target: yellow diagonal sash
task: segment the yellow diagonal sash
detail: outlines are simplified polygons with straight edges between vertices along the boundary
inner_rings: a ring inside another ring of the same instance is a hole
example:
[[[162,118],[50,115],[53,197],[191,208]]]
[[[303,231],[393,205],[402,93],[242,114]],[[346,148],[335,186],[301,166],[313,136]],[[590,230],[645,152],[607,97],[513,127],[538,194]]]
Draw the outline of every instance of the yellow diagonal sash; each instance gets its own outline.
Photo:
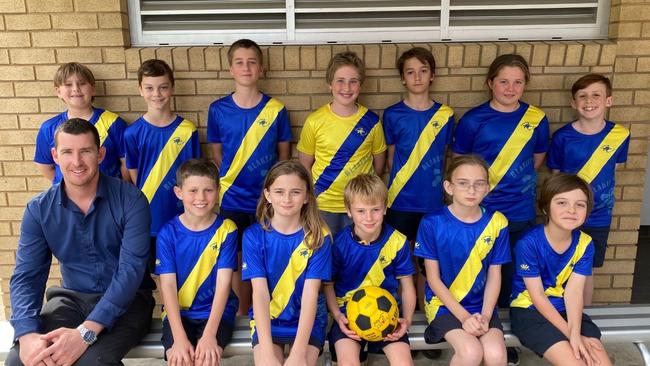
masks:
[[[431,118],[421,133],[407,161],[396,174],[388,191],[388,207],[391,207],[395,199],[420,165],[422,160],[434,142],[438,134],[444,127],[447,123],[449,119],[453,114],[453,110],[447,106],[442,105]]]
[[[175,130],[166,143],[164,147],[161,151],[154,165],[148,175],[141,189],[148,199],[151,202],[160,184],[169,171],[172,166],[187,143],[191,140],[192,134],[196,130],[196,126],[191,122],[187,120],[183,120]]]
[[[450,292],[459,303],[462,301],[472,288],[477,276],[483,267],[482,262],[491,250],[499,235],[500,231],[508,225],[507,219],[499,212],[495,212],[485,228],[478,237],[463,266],[460,270],[449,288]],[[431,322],[435,317],[440,307],[444,305],[437,296],[433,296],[429,302],[425,304],[425,312],[428,322]]]
[[[178,292],[178,298],[180,309],[188,309],[194,301],[196,294],[211,272],[217,262],[220,252],[221,247],[228,235],[237,230],[236,226],[231,220],[225,220],[217,229],[211,239],[206,243],[205,248],[194,267],[182,285]]]
[[[622,126],[617,124],[612,129],[605,137],[582,168],[576,174],[590,184],[600,172],[603,167],[614,155],[617,150],[625,141],[630,134],[628,129]]]
[[[407,237],[396,230],[394,230],[380,251],[379,255],[358,287],[349,291],[342,297],[337,297],[337,302],[339,306],[343,306],[358,289],[369,286],[379,286],[384,282],[385,278],[384,269],[391,264],[397,254],[402,248],[406,242]]]
[[[108,136],[108,132],[110,128],[113,124],[119,117],[118,115],[112,112],[108,111],[104,111],[99,117],[97,121],[94,125],[97,130],[99,134],[100,140],[100,147],[103,146],[105,140]]]
[[[489,169],[490,188],[493,189],[497,186],[503,177],[507,172],[524,147],[531,138],[536,128],[545,116],[544,112],[538,108],[530,105],[527,110],[518,123],[516,127],[491,165]]]
[[[272,320],[278,317],[286,307],[294,291],[296,282],[306,268],[313,251],[307,247],[305,240],[303,240],[295,249],[292,253],[288,263],[278,282],[275,287],[271,296],[270,307],[270,314]]]
[[[574,254],[557,276],[556,279],[556,286],[547,288],[544,292],[547,296],[562,297],[564,293],[564,289],[563,285],[567,282],[570,276],[573,272],[573,267],[582,257],[592,239],[589,235],[582,232],[580,232],[579,240]],[[511,303],[511,307],[529,308],[533,304],[528,291],[524,289]]]
[[[284,107],[282,103],[272,97],[264,107],[247,131],[227,171],[220,180],[221,189],[220,190],[220,201],[229,189],[247,162],[258,146],[260,142],[275,122],[278,115]]]

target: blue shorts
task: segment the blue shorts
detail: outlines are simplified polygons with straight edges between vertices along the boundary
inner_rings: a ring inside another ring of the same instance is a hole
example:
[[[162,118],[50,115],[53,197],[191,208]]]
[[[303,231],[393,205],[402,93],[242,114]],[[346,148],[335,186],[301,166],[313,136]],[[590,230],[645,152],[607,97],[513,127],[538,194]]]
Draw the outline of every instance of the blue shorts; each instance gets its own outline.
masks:
[[[405,343],[409,345],[408,333],[405,333],[401,338],[396,341],[380,341],[372,342],[364,340],[358,341],[354,340],[359,343],[361,347],[362,353],[367,345],[367,353],[381,353],[384,347],[392,343],[397,342],[401,342]],[[333,322],[328,337],[330,352],[333,356],[335,353],[335,344],[338,340],[345,339],[349,339],[349,337],[342,332],[337,322]]]
[[[425,342],[429,344],[433,344],[440,343],[445,341],[444,336],[450,331],[456,329],[462,329],[462,324],[452,313],[447,313],[436,316],[435,318],[427,327],[424,334]],[[503,327],[496,310],[490,320],[488,328],[491,329],[498,329],[503,331]]]
[[[196,347],[198,340],[202,337],[204,329],[207,323],[208,319],[192,319],[182,316],[181,317],[182,324],[186,335],[191,344]],[[234,325],[227,322],[220,321],[216,336],[217,343],[223,350],[231,340],[234,328]],[[167,316],[163,321],[161,342],[165,350],[164,356],[166,361],[166,351],[173,346],[174,342],[172,331]]]

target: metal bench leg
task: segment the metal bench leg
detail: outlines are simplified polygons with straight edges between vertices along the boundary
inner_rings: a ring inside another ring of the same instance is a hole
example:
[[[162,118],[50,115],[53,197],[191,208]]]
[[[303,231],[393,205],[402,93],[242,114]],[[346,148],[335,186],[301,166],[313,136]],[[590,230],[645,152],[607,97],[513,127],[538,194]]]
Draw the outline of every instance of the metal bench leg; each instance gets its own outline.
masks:
[[[332,361],[331,356],[329,352],[323,352],[323,365],[326,366],[332,366]]]
[[[646,345],[644,343],[640,342],[634,342],[635,345],[638,349],[646,366],[650,366],[650,351]]]

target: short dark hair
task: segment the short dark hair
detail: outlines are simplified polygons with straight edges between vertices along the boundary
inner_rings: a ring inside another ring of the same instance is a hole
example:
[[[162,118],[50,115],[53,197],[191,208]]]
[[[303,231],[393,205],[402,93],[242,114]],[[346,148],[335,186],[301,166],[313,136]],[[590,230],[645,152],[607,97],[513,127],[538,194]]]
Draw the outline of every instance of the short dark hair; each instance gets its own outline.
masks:
[[[555,173],[546,179],[541,188],[539,198],[537,203],[539,209],[544,216],[545,223],[549,223],[549,215],[551,202],[554,196],[566,192],[572,191],[576,189],[583,191],[587,198],[587,217],[590,213],[594,204],[593,194],[590,185],[581,178],[574,174],[562,173]]]
[[[172,69],[165,61],[157,59],[150,59],[143,62],[139,68],[137,72],[138,80],[140,86],[144,77],[154,77],[163,76],[167,75],[173,87],[175,82]]]
[[[238,48],[253,49],[255,52],[261,66],[263,63],[263,54],[261,49],[257,43],[249,39],[239,39],[232,44],[228,50],[227,55],[229,64],[232,64],[234,53]]]
[[[432,74],[435,74],[435,69],[436,65],[434,57],[432,53],[428,50],[424,48],[420,47],[414,47],[410,49],[402,53],[402,54],[396,62],[396,66],[400,73],[400,77],[404,77],[404,66],[406,61],[412,58],[418,59],[421,63],[426,64],[430,67]]]
[[[59,125],[55,131],[54,137],[55,147],[56,148],[58,144],[58,135],[62,132],[67,134],[76,135],[81,135],[89,133],[93,134],[93,139],[95,144],[98,149],[100,148],[100,139],[99,134],[96,128],[93,124],[86,120],[81,118],[72,118]]]
[[[517,67],[523,71],[525,79],[525,82],[528,83],[530,79],[530,72],[528,64],[525,59],[521,56],[517,54],[504,54],[495,58],[488,69],[488,73],[486,78],[486,82],[491,81],[499,74],[500,70],[506,67]]]
[[[176,175],[176,185],[181,188],[186,178],[193,176],[206,177],[213,179],[218,187],[219,185],[219,172],[217,167],[212,160],[205,158],[198,158],[192,159],[183,162],[177,170]]]
[[[606,91],[606,96],[608,97],[612,95],[612,88],[611,81],[605,76],[601,74],[591,73],[581,77],[573,84],[571,92],[572,92],[572,96],[575,100],[576,93],[580,90],[586,88],[592,84],[597,83],[601,83],[605,85]]]

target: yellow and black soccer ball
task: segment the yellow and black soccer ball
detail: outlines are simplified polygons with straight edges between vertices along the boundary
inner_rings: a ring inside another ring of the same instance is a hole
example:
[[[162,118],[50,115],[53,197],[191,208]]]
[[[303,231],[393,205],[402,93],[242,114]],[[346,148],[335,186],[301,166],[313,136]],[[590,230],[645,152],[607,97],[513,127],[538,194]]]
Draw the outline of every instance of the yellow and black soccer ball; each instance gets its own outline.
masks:
[[[397,303],[391,293],[384,289],[376,286],[368,286],[360,289],[354,292],[347,304],[346,315],[349,322],[348,327],[358,334],[363,339],[369,341],[381,341],[388,335],[394,332],[398,324],[399,315],[399,311]]]

